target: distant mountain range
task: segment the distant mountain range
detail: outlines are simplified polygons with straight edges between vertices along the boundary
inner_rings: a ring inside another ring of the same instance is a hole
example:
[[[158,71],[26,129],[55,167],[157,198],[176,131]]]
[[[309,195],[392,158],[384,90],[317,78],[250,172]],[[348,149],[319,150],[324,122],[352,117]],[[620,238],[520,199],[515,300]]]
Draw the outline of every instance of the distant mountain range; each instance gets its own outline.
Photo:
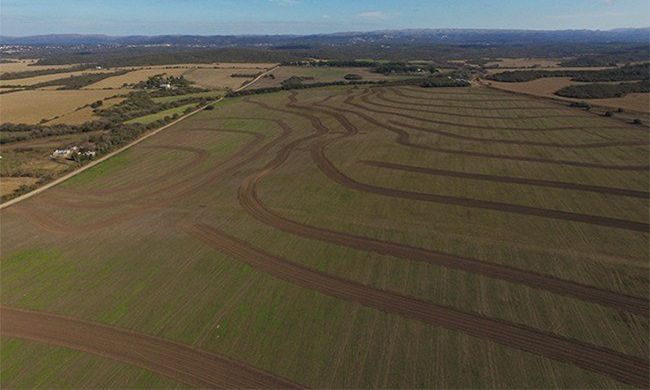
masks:
[[[63,46],[96,45],[161,45],[217,47],[255,47],[304,48],[327,45],[382,44],[433,44],[482,45],[566,43],[650,43],[650,27],[607,30],[556,30],[552,31],[536,30],[457,29],[422,29],[392,30],[365,32],[347,32],[327,34],[303,35],[220,35],[208,36],[196,35],[122,36],[69,34],[57,34],[20,37],[0,36],[0,43],[4,45]]]

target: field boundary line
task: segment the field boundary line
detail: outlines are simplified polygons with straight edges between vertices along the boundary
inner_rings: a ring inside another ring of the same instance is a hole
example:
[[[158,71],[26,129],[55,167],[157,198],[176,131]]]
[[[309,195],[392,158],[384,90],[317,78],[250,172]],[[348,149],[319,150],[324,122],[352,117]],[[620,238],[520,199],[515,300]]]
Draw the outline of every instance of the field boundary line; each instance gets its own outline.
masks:
[[[30,198],[71,178],[103,162],[132,147],[187,118],[203,110],[209,105],[219,103],[225,98],[221,97],[218,99],[208,103],[185,115],[159,128],[154,130],[108,154],[63,176],[27,193],[10,200],[4,203],[0,204],[0,210]],[[259,75],[250,82],[243,85],[234,91],[236,92],[242,90],[252,85],[267,74],[272,71],[280,67],[280,65],[276,65]]]

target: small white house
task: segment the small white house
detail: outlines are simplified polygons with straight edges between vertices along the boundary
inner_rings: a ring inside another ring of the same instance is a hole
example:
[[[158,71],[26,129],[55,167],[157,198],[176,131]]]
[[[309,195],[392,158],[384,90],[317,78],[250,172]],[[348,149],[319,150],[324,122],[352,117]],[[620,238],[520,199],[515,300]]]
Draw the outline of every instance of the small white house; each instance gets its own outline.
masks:
[[[164,83],[166,84],[162,84],[161,83],[160,88],[167,89],[171,89],[172,87],[172,85],[168,83]]]

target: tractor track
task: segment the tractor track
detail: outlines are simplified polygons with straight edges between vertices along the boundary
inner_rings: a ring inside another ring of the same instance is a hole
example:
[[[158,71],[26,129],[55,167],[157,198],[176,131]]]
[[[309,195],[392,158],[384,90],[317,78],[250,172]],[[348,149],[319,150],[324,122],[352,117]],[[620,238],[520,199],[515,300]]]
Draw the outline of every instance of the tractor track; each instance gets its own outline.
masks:
[[[300,385],[249,365],[226,357],[172,341],[125,329],[79,319],[42,312],[29,311],[4,306],[0,308],[0,331],[3,336],[24,339],[81,351],[139,367],[157,373],[186,385],[202,388],[300,388]]]
[[[493,126],[461,124],[457,122],[427,119],[416,116],[377,109],[370,108],[359,104],[351,104],[348,100],[346,103],[371,112],[383,114],[392,115],[415,120],[427,123],[453,126],[463,128],[498,131],[513,131],[524,132],[528,131],[535,132],[563,131],[570,130],[589,130],[593,128],[593,126],[561,126],[540,128],[518,127],[510,127],[496,128]],[[369,94],[364,94],[359,98],[363,102],[370,105],[378,105],[371,101]],[[629,129],[629,127],[623,126],[606,126],[610,129]]]
[[[407,147],[444,153],[475,157],[489,158],[536,163],[544,163],[579,167],[629,171],[648,171],[650,166],[646,165],[615,165],[569,160],[556,160],[544,158],[533,157],[515,156],[482,152],[465,151],[463,150],[412,143],[408,132],[400,128],[388,125],[373,117],[365,113],[340,107],[333,107],[329,105],[317,104],[319,106],[342,113],[347,113],[355,115],[376,126],[397,135],[396,140],[397,143]],[[349,96],[344,102],[347,104],[362,110],[368,110],[365,106],[352,102],[353,96]]]
[[[201,172],[182,181],[148,193],[136,196],[131,199],[123,200],[117,200],[105,202],[104,207],[113,207],[127,204],[137,207],[102,220],[80,225],[73,225],[69,223],[61,223],[46,215],[45,210],[30,210],[22,205],[17,205],[12,209],[16,212],[30,215],[29,220],[38,227],[59,234],[77,234],[100,229],[135,218],[153,210],[188,197],[207,185],[213,184],[235,173],[238,169],[262,156],[271,148],[288,137],[291,130],[279,121],[274,121],[282,127],[282,133],[256,150],[255,148],[264,140],[264,136],[257,134],[253,140],[245,145],[240,151],[213,167],[214,172],[207,175]],[[181,186],[185,184],[184,188],[163,199],[152,198],[153,195],[166,193]],[[81,202],[68,205],[70,207],[86,208]]]
[[[463,333],[480,339],[487,340],[509,347],[573,365],[617,380],[630,385],[647,388],[649,384],[648,369],[648,361],[604,348],[536,330],[527,326],[495,319],[414,298],[390,291],[377,289],[349,280],[314,270],[254,248],[246,242],[233,237],[213,227],[203,224],[196,224],[187,229],[188,234],[221,252],[237,259],[278,279],[340,299],[356,303],[385,312]]]
[[[647,141],[640,140],[620,141],[611,141],[584,143],[567,143],[528,141],[506,139],[486,138],[460,135],[452,132],[447,132],[442,130],[432,129],[411,124],[407,125],[403,125],[399,122],[394,120],[389,120],[388,124],[401,126],[407,129],[420,131],[452,138],[459,139],[466,141],[486,143],[507,144],[511,145],[547,147],[563,149],[584,149],[610,147],[631,146],[644,146],[649,145]]]
[[[489,111],[509,111],[513,110],[528,111],[531,107],[516,107],[518,108],[508,107],[507,109],[497,108],[479,108],[475,106],[457,106],[440,104],[420,103],[404,100],[394,100],[386,97],[386,91],[382,90],[380,91],[373,91],[372,96],[377,98],[377,100],[392,104],[384,104],[372,102],[374,106],[417,112],[436,114],[466,118],[489,119],[514,120],[547,119],[545,118],[583,118],[585,115],[569,114],[553,114],[545,115],[523,116],[484,115],[465,114],[446,111],[434,111],[429,108],[466,109]],[[397,89],[391,89],[395,94],[406,99],[411,99],[404,95]],[[427,107],[427,109],[416,109],[412,107]],[[557,108],[550,107],[546,110],[557,110]],[[395,106],[397,105],[407,105],[409,107]]]
[[[502,183],[527,185],[543,187],[582,191],[608,195],[618,195],[646,199],[650,199],[650,193],[645,191],[640,191],[622,188],[609,187],[585,184],[548,180],[506,176],[473,173],[436,169],[432,168],[377,161],[362,160],[358,162],[368,166],[424,174],[434,176],[439,176],[469,179]]]
[[[294,235],[344,246],[368,252],[372,252],[464,271],[548,291],[557,294],[571,296],[576,298],[640,315],[646,315],[650,309],[650,304],[647,299],[631,296],[520,269],[470,258],[451,255],[443,252],[413,247],[397,243],[374,239],[312,226],[288,219],[267,209],[258,197],[256,188],[259,181],[283,164],[300,142],[324,135],[328,131],[315,116],[277,108],[247,98],[244,100],[270,110],[277,110],[298,115],[307,115],[316,127],[316,132],[309,136],[298,139],[279,150],[275,158],[259,171],[245,178],[240,185],[238,198],[241,206],[251,215],[265,224]]]
[[[367,192],[385,196],[438,203],[466,207],[497,211],[523,215],[585,223],[613,228],[642,232],[649,232],[650,224],[646,223],[609,217],[586,214],[507,203],[445,195],[408,191],[377,186],[359,182],[347,176],[337,169],[326,157],[324,151],[327,145],[324,144],[312,147],[312,158],[322,172],[336,183],[355,190]],[[348,136],[355,134],[359,131],[339,112],[298,105],[295,102],[295,95],[291,95],[292,102],[287,106],[305,110],[320,110],[333,117],[348,131]],[[327,132],[328,130],[317,117],[315,119],[322,131]],[[295,113],[299,115],[305,114]]]

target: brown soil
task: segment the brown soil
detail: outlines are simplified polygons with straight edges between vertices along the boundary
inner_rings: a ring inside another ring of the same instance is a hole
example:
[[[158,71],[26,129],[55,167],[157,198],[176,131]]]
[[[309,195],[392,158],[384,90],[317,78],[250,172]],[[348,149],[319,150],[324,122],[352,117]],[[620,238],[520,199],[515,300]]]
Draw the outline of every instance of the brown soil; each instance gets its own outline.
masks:
[[[3,306],[0,310],[1,335],[5,336],[26,339],[78,350],[134,365],[160,374],[187,385],[202,388],[299,388],[299,385],[241,362],[172,341],[106,325],[42,312],[27,311]]]

